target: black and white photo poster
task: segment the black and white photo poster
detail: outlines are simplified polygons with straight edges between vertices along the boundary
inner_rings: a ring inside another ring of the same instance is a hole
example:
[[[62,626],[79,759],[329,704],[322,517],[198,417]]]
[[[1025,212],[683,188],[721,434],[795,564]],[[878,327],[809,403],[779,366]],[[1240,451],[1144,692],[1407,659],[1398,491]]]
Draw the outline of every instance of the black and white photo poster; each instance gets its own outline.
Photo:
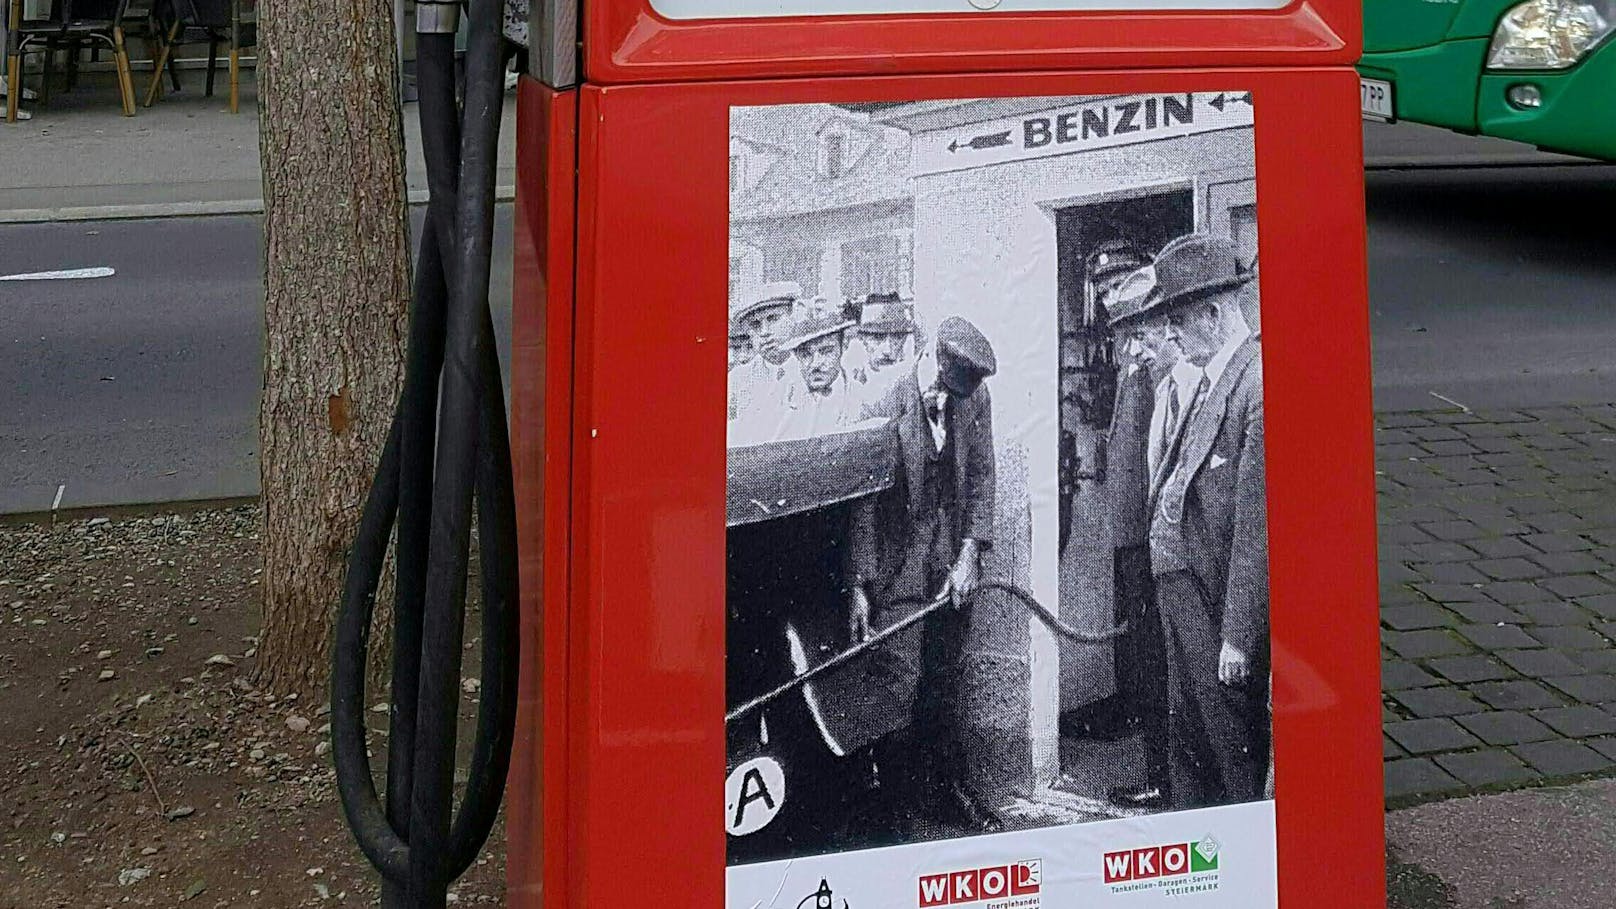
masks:
[[[729,909],[910,907],[1263,906],[1276,903],[1261,315],[1251,94],[1234,91],[733,107],[730,115],[725,828]]]

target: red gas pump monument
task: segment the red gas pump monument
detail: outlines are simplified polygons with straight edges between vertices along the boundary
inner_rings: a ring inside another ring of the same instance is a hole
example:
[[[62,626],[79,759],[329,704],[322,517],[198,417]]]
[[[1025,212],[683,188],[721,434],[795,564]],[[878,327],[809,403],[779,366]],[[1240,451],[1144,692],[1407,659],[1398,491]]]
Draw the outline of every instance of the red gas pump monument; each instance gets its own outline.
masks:
[[[1353,0],[775,0],[595,0],[534,5],[531,76],[520,85],[513,410],[525,659],[508,812],[510,903],[570,907],[1259,906],[1367,908],[1383,901],[1371,412],[1357,86],[1359,7]]]

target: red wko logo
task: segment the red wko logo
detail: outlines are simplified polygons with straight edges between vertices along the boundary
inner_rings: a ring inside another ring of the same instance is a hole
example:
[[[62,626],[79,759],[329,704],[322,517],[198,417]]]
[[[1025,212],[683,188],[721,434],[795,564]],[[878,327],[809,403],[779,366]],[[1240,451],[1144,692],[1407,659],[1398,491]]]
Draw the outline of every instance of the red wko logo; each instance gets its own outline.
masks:
[[[918,904],[920,908],[963,905],[996,899],[1039,894],[1041,882],[1041,860],[1033,859],[1013,863],[925,875],[918,878]]]

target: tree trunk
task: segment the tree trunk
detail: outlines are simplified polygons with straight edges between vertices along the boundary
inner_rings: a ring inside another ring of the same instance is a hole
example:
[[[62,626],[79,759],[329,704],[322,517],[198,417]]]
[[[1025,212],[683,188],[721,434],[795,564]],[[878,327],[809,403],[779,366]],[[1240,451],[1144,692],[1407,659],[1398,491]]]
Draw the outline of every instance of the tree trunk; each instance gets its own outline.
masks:
[[[323,697],[328,683],[334,612],[340,599],[348,552],[401,383],[410,284],[404,162],[392,6],[378,2],[333,5],[313,0],[261,0],[258,74],[266,262],[264,383],[260,419],[264,615],[258,662],[259,678],[273,690]]]

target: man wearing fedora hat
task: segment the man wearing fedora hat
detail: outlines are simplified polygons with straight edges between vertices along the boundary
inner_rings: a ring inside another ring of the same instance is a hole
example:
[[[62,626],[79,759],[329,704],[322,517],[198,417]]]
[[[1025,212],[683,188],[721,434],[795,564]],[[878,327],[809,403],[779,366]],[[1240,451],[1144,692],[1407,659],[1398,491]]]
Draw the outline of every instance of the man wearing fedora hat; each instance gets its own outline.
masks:
[[[1166,806],[1171,790],[1168,755],[1167,661],[1149,553],[1149,503],[1151,470],[1160,459],[1162,438],[1172,436],[1201,372],[1181,357],[1175,343],[1167,338],[1168,322],[1159,308],[1147,311],[1160,297],[1153,267],[1145,264],[1120,281],[1104,301],[1121,369],[1107,442],[1105,491],[1111,535],[1115,618],[1129,623],[1129,632],[1115,642],[1114,657],[1118,707],[1127,731],[1141,736],[1145,749],[1144,782],[1110,790],[1111,801],[1126,808],[1160,808]]]
[[[914,321],[907,305],[903,303],[897,293],[872,293],[867,296],[860,310],[856,331],[864,350],[863,364],[853,369],[850,374],[855,382],[869,389],[879,390],[884,383],[893,379],[901,372],[901,366],[910,360],[909,344],[914,332]]]
[[[781,400],[778,428],[773,439],[806,438],[825,434],[847,427],[858,420],[861,410],[861,400],[854,392],[842,364],[845,347],[845,331],[854,324],[840,318],[838,313],[810,314],[799,321],[781,345],[794,356],[797,364],[796,379],[788,382]]]
[[[1241,313],[1242,288],[1251,280],[1230,241],[1194,233],[1167,244],[1154,262],[1157,296],[1144,310],[1166,314],[1168,336],[1204,373],[1152,479],[1150,538],[1151,561],[1168,657],[1169,745],[1173,805],[1183,808],[1261,799],[1270,737],[1266,705],[1268,682],[1268,569],[1261,349]]]

